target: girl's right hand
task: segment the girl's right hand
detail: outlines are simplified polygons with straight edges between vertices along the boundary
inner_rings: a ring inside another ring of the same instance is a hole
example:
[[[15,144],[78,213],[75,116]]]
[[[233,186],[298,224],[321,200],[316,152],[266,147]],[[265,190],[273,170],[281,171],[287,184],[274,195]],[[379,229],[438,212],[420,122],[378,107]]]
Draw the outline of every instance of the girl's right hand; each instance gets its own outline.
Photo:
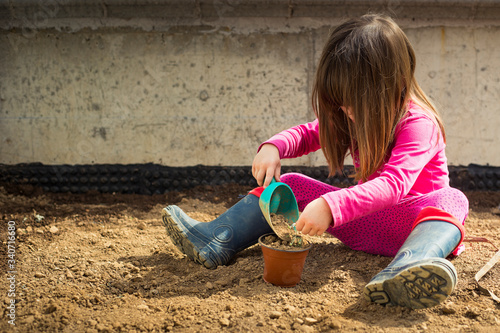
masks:
[[[277,147],[272,144],[264,144],[254,158],[252,166],[252,173],[258,184],[260,186],[266,187],[270,184],[273,177],[276,181],[280,181],[281,165],[279,153]]]

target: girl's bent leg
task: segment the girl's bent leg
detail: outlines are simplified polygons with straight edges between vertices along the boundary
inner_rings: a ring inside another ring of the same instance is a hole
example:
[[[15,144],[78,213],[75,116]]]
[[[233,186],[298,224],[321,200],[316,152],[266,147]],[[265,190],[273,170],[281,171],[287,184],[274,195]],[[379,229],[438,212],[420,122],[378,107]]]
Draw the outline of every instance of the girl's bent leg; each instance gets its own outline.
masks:
[[[374,254],[386,256],[395,256],[399,249],[407,238],[411,231],[413,223],[422,209],[430,206],[435,207],[449,213],[453,216],[463,225],[468,213],[468,201],[464,194],[458,190],[453,188],[444,188],[422,196],[406,198],[396,205],[361,218],[344,224],[338,227],[331,228],[327,231],[336,237],[352,249]],[[462,245],[454,251],[454,254],[458,254],[464,249]]]
[[[389,304],[403,306],[415,309],[432,307],[444,301],[453,291],[457,282],[457,273],[452,263],[445,259],[462,241],[465,231],[461,223],[453,215],[432,207],[426,207],[418,216],[412,231],[396,255],[393,261],[382,271],[375,276],[365,287],[364,292],[365,298],[369,301],[384,305]]]

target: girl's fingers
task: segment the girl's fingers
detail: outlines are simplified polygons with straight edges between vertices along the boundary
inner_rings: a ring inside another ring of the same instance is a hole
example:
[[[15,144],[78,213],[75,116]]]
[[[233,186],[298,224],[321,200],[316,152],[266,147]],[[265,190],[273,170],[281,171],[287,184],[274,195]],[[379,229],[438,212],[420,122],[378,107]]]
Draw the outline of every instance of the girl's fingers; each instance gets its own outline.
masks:
[[[266,176],[265,174],[264,185],[263,183],[264,188],[268,186],[271,182],[273,177],[273,170],[271,169],[267,169]]]
[[[295,224],[295,226],[296,230],[302,232],[302,231],[304,224],[300,219],[299,217],[299,219]]]
[[[268,168],[267,171],[266,176],[265,183],[264,187],[267,187],[271,182],[273,178],[277,181],[279,181],[280,168],[279,167],[277,168]]]
[[[302,234],[309,235],[311,231],[312,230],[310,226],[306,225],[302,228],[301,232]]]
[[[274,177],[277,182],[281,181],[280,180],[281,169],[279,165],[278,168],[277,166],[274,172]]]
[[[265,171],[259,170],[257,173],[257,175],[255,177],[256,180],[258,185],[261,186],[262,186],[264,181],[265,175]]]

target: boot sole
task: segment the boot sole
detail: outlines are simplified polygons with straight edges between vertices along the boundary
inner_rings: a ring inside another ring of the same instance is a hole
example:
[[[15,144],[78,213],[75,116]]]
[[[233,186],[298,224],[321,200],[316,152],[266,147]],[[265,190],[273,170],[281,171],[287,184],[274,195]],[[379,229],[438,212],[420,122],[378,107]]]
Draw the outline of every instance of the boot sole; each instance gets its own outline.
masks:
[[[172,241],[177,248],[189,258],[199,264],[200,264],[209,269],[214,269],[218,266],[212,262],[213,261],[201,254],[200,249],[193,244],[189,239],[189,237],[197,237],[186,230],[181,226],[179,226],[173,218],[167,207],[162,210],[162,220],[165,227]]]
[[[385,280],[372,282],[367,285],[364,290],[364,296],[367,301],[383,305],[388,304],[416,309],[420,309],[432,307],[437,305],[444,301],[453,291],[456,284],[457,274],[455,269],[451,263],[447,263],[444,259],[431,259],[419,264],[417,263],[402,270],[391,278]]]

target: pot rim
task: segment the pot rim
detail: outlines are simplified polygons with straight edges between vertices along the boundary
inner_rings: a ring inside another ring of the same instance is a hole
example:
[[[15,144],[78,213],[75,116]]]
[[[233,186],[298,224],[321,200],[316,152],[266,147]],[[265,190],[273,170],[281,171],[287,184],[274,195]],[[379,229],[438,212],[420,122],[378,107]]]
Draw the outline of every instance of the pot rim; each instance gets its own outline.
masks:
[[[262,240],[265,237],[271,235],[278,236],[274,233],[266,233],[268,234],[261,235],[258,240],[259,245],[275,251],[286,252],[304,252],[310,250],[312,246],[312,243],[304,239],[304,241],[308,243],[308,245],[306,248],[302,248],[295,250],[288,250],[275,248],[263,243]]]

